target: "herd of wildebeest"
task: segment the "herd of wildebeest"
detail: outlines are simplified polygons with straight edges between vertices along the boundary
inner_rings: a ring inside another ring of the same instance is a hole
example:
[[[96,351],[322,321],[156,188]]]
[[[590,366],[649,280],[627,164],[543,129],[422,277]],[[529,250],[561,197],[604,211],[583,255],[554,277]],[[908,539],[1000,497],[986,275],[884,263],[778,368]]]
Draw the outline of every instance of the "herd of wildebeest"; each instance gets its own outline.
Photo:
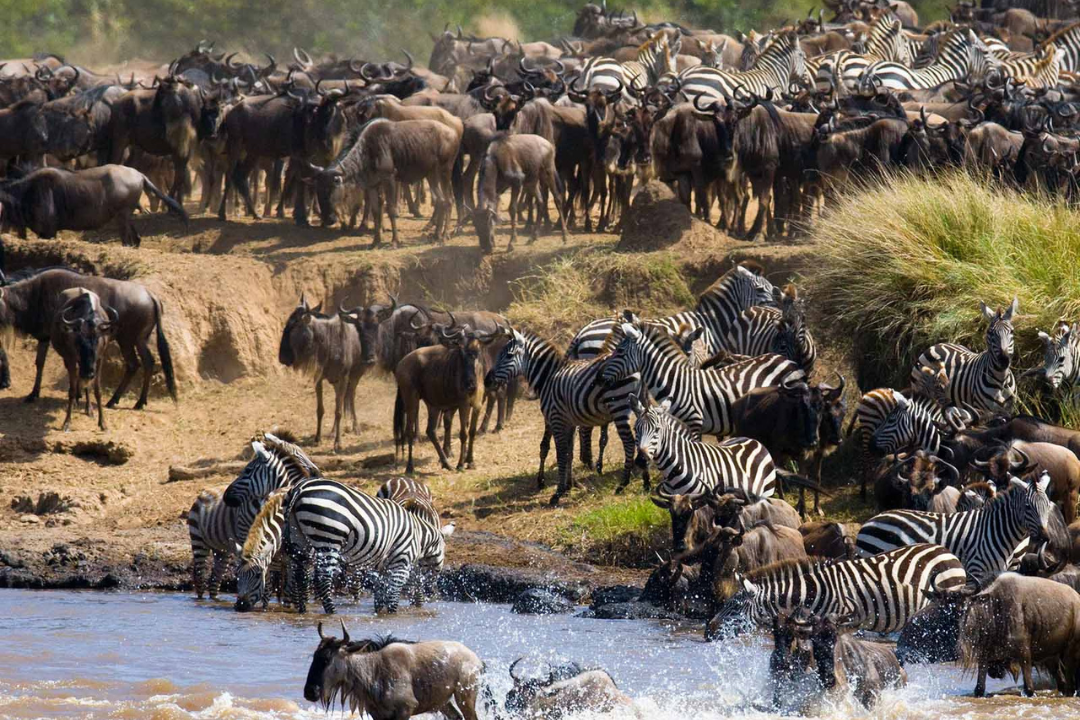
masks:
[[[1080,376],[1080,329],[1068,319],[1037,333],[1046,350],[1042,366],[1013,372],[1014,323],[1019,307],[983,308],[985,348],[938,343],[919,354],[907,387],[869,389],[847,413],[844,377],[822,378],[804,300],[794,285],[773,286],[763,266],[745,261],[727,271],[686,311],[664,318],[641,318],[630,309],[586,324],[565,349],[496,313],[398,301],[326,310],[302,296],[281,333],[279,363],[314,375],[317,403],[315,445],[322,443],[324,381],[334,388],[333,449],[340,450],[345,416],[356,433],[355,388],[369,370],[395,379],[392,435],[407,476],[389,480],[375,496],[327,477],[287,433],[259,433],[252,460],[224,492],[202,491],[188,513],[195,593],[215,598],[223,578],[235,568],[238,611],[266,608],[272,596],[304,613],[313,594],[330,614],[341,596],[373,591],[376,611],[396,612],[402,593],[416,605],[434,596],[453,525],[443,526],[430,489],[412,477],[422,402],[427,410],[426,436],[444,469],[451,470],[453,418],[458,417],[458,470],[474,467],[474,444],[497,406],[496,433],[504,427],[524,386],[538,400],[544,421],[537,486],[553,441],[559,470],[553,506],[573,491],[574,443],[583,466],[601,472],[611,423],[624,450],[618,493],[640,472],[645,492],[671,515],[672,549],[641,591],[596,591],[593,612],[610,618],[672,613],[705,620],[705,638],[721,640],[757,627],[772,631],[773,710],[804,713],[839,691],[871,707],[884,689],[905,683],[904,664],[957,661],[977,671],[976,695],[985,693],[986,676],[1022,675],[1024,695],[1034,693],[1036,668],[1067,696],[1080,686],[1080,458],[1080,433],[1016,411],[1018,377],[1035,392],[1069,395]],[[9,178],[0,182],[0,224],[49,238],[62,229],[92,229],[118,216],[125,244],[140,243],[129,221],[144,192],[182,218],[197,170],[203,211],[216,206],[223,221],[235,196],[253,218],[291,202],[299,225],[316,205],[323,224],[373,219],[376,246],[388,213],[396,245],[398,198],[416,214],[429,191],[436,242],[471,223],[489,253],[499,219],[526,220],[534,238],[541,224],[591,229],[597,199],[600,230],[616,225],[637,184],[661,180],[703,219],[718,202],[721,227],[745,237],[794,235],[847,183],[894,167],[931,174],[956,165],[1023,189],[1073,195],[1080,173],[1075,74],[1080,64],[1080,23],[1071,1],[1035,0],[1031,8],[957,5],[950,20],[921,28],[909,4],[838,0],[823,13],[769,32],[732,36],[585,5],[569,38],[529,43],[445,31],[436,35],[429,65],[312,56],[297,47],[288,66],[239,60],[205,42],[167,66],[110,78],[49,55],[0,63],[0,148]],[[100,372],[105,347],[115,339],[126,366],[109,408],[143,368],[139,409],[146,404],[154,365],[152,334],[172,399],[178,396],[160,302],[141,285],[56,267],[0,275],[0,325],[38,340],[36,398],[50,344],[70,374],[66,430],[74,407],[93,388],[103,431]],[[304,697],[394,719],[432,710],[473,718],[484,664],[463,645],[327,637],[322,626]],[[506,709],[547,718],[576,709],[614,710],[631,705],[606,673],[571,664],[516,682]],[[818,508],[824,459],[843,443],[853,443],[864,501],[870,484],[878,512],[859,528],[807,519],[806,490]],[[0,353],[0,389],[10,385],[6,356]],[[500,215],[499,194],[510,188],[511,208]],[[855,631],[900,635],[894,644]],[[591,429],[600,428],[599,454],[594,457]],[[797,510],[783,498],[797,490]]]

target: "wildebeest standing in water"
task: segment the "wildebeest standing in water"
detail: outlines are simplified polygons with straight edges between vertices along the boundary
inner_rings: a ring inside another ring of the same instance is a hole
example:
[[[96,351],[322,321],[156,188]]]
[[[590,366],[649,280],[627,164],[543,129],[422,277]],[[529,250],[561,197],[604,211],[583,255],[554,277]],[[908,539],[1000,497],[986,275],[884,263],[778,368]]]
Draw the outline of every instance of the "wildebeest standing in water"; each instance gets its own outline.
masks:
[[[125,373],[106,407],[115,407],[141,365],[143,370],[143,384],[135,409],[142,409],[147,403],[154,362],[149,346],[150,333],[156,329],[156,344],[168,390],[173,400],[177,400],[177,390],[169,345],[162,324],[163,309],[160,301],[138,283],[86,275],[64,268],[51,268],[40,270],[21,271],[7,281],[0,272],[0,329],[8,327],[38,340],[35,385],[25,400],[32,403],[40,394],[43,370],[49,346],[52,321],[60,305],[60,292],[72,288],[83,287],[97,294],[104,306],[114,308],[118,315],[114,330],[114,336],[125,362]]]
[[[42,168],[20,179],[0,183],[0,226],[14,227],[24,236],[27,228],[43,238],[53,238],[61,230],[97,230],[115,218],[119,221],[121,240],[124,245],[139,246],[142,240],[131,224],[131,214],[138,208],[143,192],[161,199],[173,214],[187,222],[187,214],[177,202],[163,193],[142,173],[132,168],[118,165],[107,165],[79,171],[70,171],[58,168]]]
[[[72,409],[81,394],[83,381],[92,382],[98,413],[98,425],[101,430],[106,430],[101,400],[100,375],[105,350],[118,318],[117,310],[103,306],[97,294],[84,288],[72,288],[59,293],[63,302],[52,323],[51,338],[52,346],[63,359],[68,373],[69,382],[67,410],[62,429],[67,432],[70,428]],[[90,416],[89,391],[87,387],[86,412]]]
[[[310,702],[321,702],[327,709],[336,701],[352,711],[370,715],[374,720],[403,720],[421,714],[440,711],[448,718],[463,717],[467,720],[476,720],[476,700],[480,692],[484,665],[475,653],[461,643],[449,641],[409,642],[390,637],[352,642],[342,622],[343,637],[324,636],[321,622],[318,627],[320,642],[314,653],[305,684],[303,697]],[[485,687],[485,700],[489,701],[489,693]]]
[[[357,418],[355,408],[355,393],[357,385],[365,372],[375,364],[375,345],[357,324],[346,320],[341,313],[332,317],[321,313],[322,303],[311,309],[302,293],[299,303],[289,317],[284,328],[279,349],[279,362],[283,365],[314,373],[317,404],[317,426],[314,443],[319,444],[324,411],[323,396],[323,381],[327,379],[333,387],[335,395],[334,426],[334,451],[341,450],[341,420],[343,412],[348,412],[352,421],[351,432],[357,433]]]

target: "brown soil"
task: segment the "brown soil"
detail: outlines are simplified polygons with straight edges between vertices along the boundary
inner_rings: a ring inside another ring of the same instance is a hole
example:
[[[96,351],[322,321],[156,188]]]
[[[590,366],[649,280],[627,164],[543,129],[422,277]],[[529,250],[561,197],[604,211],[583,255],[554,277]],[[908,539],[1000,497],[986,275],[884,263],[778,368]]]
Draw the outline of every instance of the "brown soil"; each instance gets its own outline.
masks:
[[[621,251],[650,251],[677,247],[681,250],[697,251],[706,249],[715,252],[719,246],[727,245],[733,248],[741,244],[716,231],[713,227],[693,216],[666,185],[653,181],[644,186],[635,196],[624,219],[622,233],[616,248]]]
[[[13,388],[0,394],[0,494],[15,505],[0,507],[0,584],[180,587],[185,581],[190,555],[184,516],[201,489],[223,489],[236,472],[221,472],[191,480],[168,482],[170,467],[199,468],[238,461],[255,432],[284,428],[293,431],[328,476],[349,481],[371,492],[396,471],[390,430],[394,390],[390,379],[369,375],[361,381],[357,397],[359,432],[345,434],[343,452],[331,454],[332,389],[326,388],[329,410],[321,446],[314,446],[315,399],[310,379],[285,370],[276,361],[282,324],[303,291],[313,303],[368,302],[392,292],[409,299],[422,297],[449,306],[503,310],[512,302],[511,282],[566,254],[614,246],[614,236],[573,234],[565,246],[556,236],[483,258],[471,233],[438,247],[421,237],[422,220],[402,220],[403,249],[370,250],[370,239],[324,228],[300,229],[283,220],[223,223],[197,215],[187,229],[171,218],[155,216],[135,220],[144,241],[140,249],[119,248],[114,231],[64,235],[53,241],[4,238],[8,269],[62,263],[118,277],[136,278],[165,302],[165,324],[180,382],[180,403],[169,402],[158,373],[148,409],[134,412],[131,392],[116,411],[106,410],[107,432],[98,431],[92,418],[76,413],[70,434],[59,432],[66,398],[66,375],[54,353],[47,362],[42,396],[35,405],[22,402],[33,381],[33,343],[21,337],[8,342]],[[643,571],[606,568],[601,572],[544,548],[555,544],[581,559],[597,559],[566,534],[574,514],[608,501],[616,475],[575,471],[581,487],[558,510],[546,507],[551,490],[536,491],[534,480],[542,421],[536,402],[520,401],[511,423],[501,434],[478,437],[475,470],[463,473],[441,471],[428,441],[417,443],[418,477],[430,484],[442,510],[465,532],[448,546],[448,565],[472,563],[527,568],[593,585],[640,580]],[[680,258],[698,291],[730,266],[734,257],[757,257],[786,276],[802,265],[806,248],[736,244],[711,231],[710,245],[692,245]],[[102,384],[111,391],[119,375],[114,356]],[[555,453],[550,454],[549,484],[555,475]],[[608,466],[614,468],[617,450],[608,449]]]

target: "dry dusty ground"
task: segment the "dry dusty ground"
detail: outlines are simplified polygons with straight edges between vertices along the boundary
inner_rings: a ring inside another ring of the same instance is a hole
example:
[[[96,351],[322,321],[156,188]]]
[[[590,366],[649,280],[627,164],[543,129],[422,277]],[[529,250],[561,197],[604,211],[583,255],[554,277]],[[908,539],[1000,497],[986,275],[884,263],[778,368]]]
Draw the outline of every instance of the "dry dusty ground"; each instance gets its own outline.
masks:
[[[483,259],[470,232],[439,248],[421,236],[422,220],[402,220],[404,249],[370,251],[370,238],[322,228],[298,229],[288,220],[222,223],[196,215],[187,229],[170,217],[136,218],[144,242],[139,249],[119,248],[112,230],[49,241],[6,238],[8,270],[61,262],[107,274],[136,277],[165,301],[166,323],[180,379],[180,402],[175,405],[163,394],[159,374],[148,410],[133,411],[134,394],[105,416],[110,429],[102,433],[86,415],[75,415],[72,433],[59,432],[66,400],[66,376],[57,355],[49,354],[42,397],[35,405],[22,403],[33,379],[33,345],[23,337],[10,342],[13,388],[0,394],[0,495],[11,502],[55,492],[62,502],[58,512],[36,513],[0,506],[0,583],[175,586],[185,574],[189,555],[184,515],[200,489],[224,487],[236,474],[232,470],[193,480],[167,482],[170,466],[201,467],[239,460],[256,431],[290,429],[330,477],[346,480],[372,492],[396,471],[391,434],[393,379],[365,376],[357,390],[358,433],[345,433],[342,453],[331,454],[332,389],[326,388],[329,412],[320,446],[314,446],[315,402],[311,381],[276,364],[281,327],[303,289],[314,302],[371,301],[395,290],[405,299],[427,297],[454,306],[504,310],[512,298],[511,283],[561,255],[616,243],[617,236],[572,234],[566,246],[553,234],[506,255],[503,235],[497,255]],[[590,577],[591,583],[639,580],[643,571],[609,567],[602,573],[545,549],[553,545],[576,557],[610,562],[620,556],[593,547],[587,554],[576,547],[591,545],[574,519],[581,513],[611,501],[617,473],[601,477],[577,467],[581,487],[557,510],[545,506],[552,490],[536,491],[534,481],[542,424],[537,402],[521,400],[507,430],[477,437],[475,470],[460,473],[439,469],[434,450],[425,439],[417,444],[418,476],[431,485],[442,511],[464,531],[447,551],[450,565],[474,562],[511,566],[532,566],[567,577]],[[715,246],[687,248],[679,256],[715,279],[732,250],[759,257],[775,264],[795,263],[800,248],[748,247],[719,237]],[[122,464],[78,451],[80,441],[114,443],[113,451],[129,458]],[[609,470],[621,465],[621,449],[616,441],[606,455]],[[116,366],[105,374],[106,394],[116,385]],[[549,455],[549,483],[554,481],[555,453]],[[484,532],[514,539],[509,544]],[[655,529],[658,544],[666,529]],[[636,478],[631,492],[641,494]]]

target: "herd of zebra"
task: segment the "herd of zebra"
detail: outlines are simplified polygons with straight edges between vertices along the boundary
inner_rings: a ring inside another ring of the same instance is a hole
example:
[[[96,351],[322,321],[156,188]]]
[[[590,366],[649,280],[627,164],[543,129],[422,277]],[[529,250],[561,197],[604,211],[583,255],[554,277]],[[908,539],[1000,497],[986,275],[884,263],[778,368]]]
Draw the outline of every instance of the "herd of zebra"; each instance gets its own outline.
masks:
[[[1075,582],[1077,490],[1080,486],[1077,434],[1027,417],[1009,417],[1017,387],[1012,368],[1015,301],[1005,309],[981,308],[988,324],[986,349],[979,353],[949,342],[930,347],[917,359],[910,390],[876,389],[861,396],[843,439],[844,387],[811,382],[817,351],[795,286],[775,287],[758,264],[747,261],[734,266],[703,293],[694,309],[656,320],[642,319],[630,311],[586,324],[564,352],[548,340],[502,319],[480,364],[486,392],[515,394],[519,378],[536,394],[544,421],[540,476],[550,440],[555,439],[560,478],[552,505],[571,492],[574,438],[580,434],[585,465],[592,465],[590,429],[614,422],[625,449],[620,493],[639,464],[649,491],[649,462],[661,475],[650,499],[671,513],[675,554],[651,578],[641,598],[705,619],[708,639],[788,619],[799,608],[878,633],[900,632],[942,603],[976,602],[1002,572],[1020,571],[1044,582]],[[435,595],[452,525],[443,526],[429,488],[408,477],[390,479],[374,497],[345,482],[326,479],[305,452],[287,439],[265,432],[252,441],[254,457],[223,493],[200,493],[188,516],[196,594],[216,596],[221,581],[238,555],[236,610],[268,606],[276,582],[278,598],[304,613],[312,589],[326,612],[335,612],[335,593],[373,589],[376,611],[396,612],[403,592],[416,605]],[[879,512],[856,532],[835,523],[806,522],[782,499],[784,486],[820,491],[820,458],[843,442],[853,442],[864,461],[862,471],[880,488],[896,490],[893,501],[878,491]],[[380,325],[359,337],[381,344],[360,354],[379,357],[405,340],[423,345],[416,321],[423,305],[392,304],[339,311]],[[1063,323],[1051,334],[1039,333],[1048,349],[1044,365],[1027,374],[1041,374],[1052,388],[1071,387],[1078,363],[1070,325]],[[399,365],[414,354],[453,353],[477,342],[460,320],[466,313],[447,313],[450,323],[435,323],[429,346],[408,350]],[[816,476],[781,470],[781,458],[805,466],[819,455]],[[1072,461],[1048,460],[1042,445],[1053,446]],[[972,469],[992,482],[962,483]],[[433,429],[443,406],[427,404]],[[460,379],[437,375],[455,388]]]

